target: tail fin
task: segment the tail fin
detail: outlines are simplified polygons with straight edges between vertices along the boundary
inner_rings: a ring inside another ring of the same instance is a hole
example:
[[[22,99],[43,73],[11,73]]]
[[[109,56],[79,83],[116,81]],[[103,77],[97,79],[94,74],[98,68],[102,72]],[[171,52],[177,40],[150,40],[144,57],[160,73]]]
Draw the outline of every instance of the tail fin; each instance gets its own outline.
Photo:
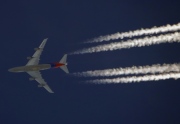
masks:
[[[67,54],[65,54],[60,61],[60,63],[66,64],[62,66],[60,66],[61,69],[67,73],[69,73],[67,66],[66,67],[67,63],[66,61],[67,59]]]
[[[65,54],[60,61],[60,63],[66,64],[67,56],[67,54]]]

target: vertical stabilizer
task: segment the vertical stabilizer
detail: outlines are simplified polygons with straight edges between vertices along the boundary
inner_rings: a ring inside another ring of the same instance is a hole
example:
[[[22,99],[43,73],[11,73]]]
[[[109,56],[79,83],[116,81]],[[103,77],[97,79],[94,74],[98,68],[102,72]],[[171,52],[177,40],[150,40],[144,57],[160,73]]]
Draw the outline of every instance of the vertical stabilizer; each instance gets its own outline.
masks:
[[[67,56],[67,54],[65,54],[60,61],[60,63],[66,64]]]
[[[62,58],[59,63],[65,64],[62,66],[60,66],[61,69],[67,73],[69,73],[67,66],[67,61],[66,63],[67,59],[67,54],[65,54]]]
[[[62,65],[64,66],[60,66],[61,69],[67,73],[69,73],[68,69],[66,65]]]

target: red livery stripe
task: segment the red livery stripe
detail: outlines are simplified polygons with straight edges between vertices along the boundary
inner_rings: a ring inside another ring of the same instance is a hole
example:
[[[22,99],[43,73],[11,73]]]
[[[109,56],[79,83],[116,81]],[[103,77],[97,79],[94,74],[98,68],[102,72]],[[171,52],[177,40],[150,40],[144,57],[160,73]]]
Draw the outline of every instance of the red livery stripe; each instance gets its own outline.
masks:
[[[53,68],[57,68],[66,64],[56,62],[54,63],[50,63],[51,67]]]

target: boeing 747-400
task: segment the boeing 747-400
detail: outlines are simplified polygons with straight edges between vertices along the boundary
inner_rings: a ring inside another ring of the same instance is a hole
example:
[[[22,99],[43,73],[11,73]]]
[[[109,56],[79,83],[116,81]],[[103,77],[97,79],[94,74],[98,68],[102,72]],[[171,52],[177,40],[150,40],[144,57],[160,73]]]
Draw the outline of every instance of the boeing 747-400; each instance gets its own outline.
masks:
[[[54,93],[48,85],[44,80],[41,75],[40,70],[44,70],[52,68],[60,68],[67,73],[69,73],[69,72],[66,65],[67,65],[66,58],[67,60],[67,54],[65,54],[59,62],[43,64],[39,64],[40,56],[47,41],[47,39],[44,39],[43,41],[38,48],[35,48],[35,52],[32,57],[28,57],[26,58],[30,60],[28,62],[25,66],[15,67],[8,70],[10,72],[26,72],[32,77],[28,79],[31,80],[35,80],[39,83],[38,87],[43,87],[50,93]]]

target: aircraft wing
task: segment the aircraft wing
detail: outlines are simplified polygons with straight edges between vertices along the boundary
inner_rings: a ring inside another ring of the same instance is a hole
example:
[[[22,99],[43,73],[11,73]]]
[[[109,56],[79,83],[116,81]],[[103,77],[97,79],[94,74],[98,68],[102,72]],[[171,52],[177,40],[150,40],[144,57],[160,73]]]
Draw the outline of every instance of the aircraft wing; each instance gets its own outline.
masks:
[[[50,93],[54,93],[48,85],[44,80],[42,77],[41,73],[38,71],[30,71],[26,72],[33,78],[35,79],[33,80],[36,80],[40,85],[37,86],[43,87]]]
[[[44,39],[38,48],[35,48],[36,51],[30,59],[26,65],[38,65],[39,64],[40,56],[46,43],[48,39],[47,37],[46,39]]]

